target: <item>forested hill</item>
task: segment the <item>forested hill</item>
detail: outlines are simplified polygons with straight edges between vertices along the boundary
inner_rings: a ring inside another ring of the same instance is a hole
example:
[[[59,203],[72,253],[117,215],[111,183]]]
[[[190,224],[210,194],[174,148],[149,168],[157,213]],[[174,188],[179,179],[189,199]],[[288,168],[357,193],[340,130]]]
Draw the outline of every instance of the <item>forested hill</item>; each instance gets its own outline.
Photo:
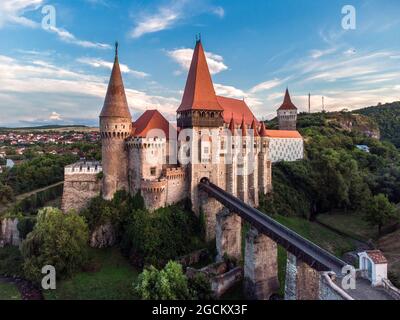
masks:
[[[381,138],[390,141],[394,144],[400,149],[400,101],[396,101],[398,102],[389,103],[372,107],[365,108],[355,111],[354,112],[368,116],[375,121],[379,126],[381,133]]]
[[[352,130],[343,124],[342,118],[347,119],[352,114],[345,112],[339,113],[329,113],[299,114],[298,127],[305,140],[305,160],[289,163],[285,162],[274,164],[273,169],[273,179],[274,191],[270,201],[265,202],[267,212],[278,213],[284,215],[298,215],[309,217],[317,214],[334,210],[348,211],[361,211],[367,200],[375,195],[384,194],[394,203],[400,203],[400,150],[389,142],[379,140],[370,136],[375,126],[373,120],[369,128],[367,124],[369,120],[364,116],[361,126],[352,126]],[[370,153],[359,149],[356,145],[368,145]],[[266,124],[270,128],[274,126],[276,119]]]

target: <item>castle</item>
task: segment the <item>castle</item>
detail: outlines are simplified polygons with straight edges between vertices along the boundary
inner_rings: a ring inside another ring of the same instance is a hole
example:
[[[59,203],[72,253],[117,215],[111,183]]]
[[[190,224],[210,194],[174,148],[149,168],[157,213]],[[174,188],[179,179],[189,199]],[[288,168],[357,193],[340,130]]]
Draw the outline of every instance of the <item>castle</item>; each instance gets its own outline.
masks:
[[[278,111],[279,130],[269,130],[254,115],[245,101],[216,95],[201,40],[196,44],[181,104],[177,110],[177,121],[176,126],[169,123],[158,110],[147,110],[134,123],[129,109],[119,64],[118,50],[116,49],[115,59],[104,104],[100,116],[100,129],[102,145],[102,164],[77,163],[66,168],[66,183],[62,206],[64,210],[73,209],[80,210],[84,205],[82,201],[73,201],[71,194],[84,199],[86,193],[81,191],[83,185],[89,187],[88,176],[90,172],[102,170],[103,176],[101,180],[92,181],[89,190],[100,190],[104,199],[110,200],[118,190],[125,190],[133,195],[140,192],[144,199],[146,207],[151,210],[176,203],[189,197],[194,212],[199,214],[201,205],[199,199],[198,183],[204,177],[252,206],[257,207],[259,203],[259,194],[268,194],[272,189],[272,162],[283,161],[294,161],[303,158],[303,138],[296,129],[297,109],[292,102],[288,90],[286,90],[284,101]],[[78,192],[69,192],[74,186],[78,187]],[[75,168],[87,168],[84,174]],[[91,170],[89,166],[96,166],[96,170]]]

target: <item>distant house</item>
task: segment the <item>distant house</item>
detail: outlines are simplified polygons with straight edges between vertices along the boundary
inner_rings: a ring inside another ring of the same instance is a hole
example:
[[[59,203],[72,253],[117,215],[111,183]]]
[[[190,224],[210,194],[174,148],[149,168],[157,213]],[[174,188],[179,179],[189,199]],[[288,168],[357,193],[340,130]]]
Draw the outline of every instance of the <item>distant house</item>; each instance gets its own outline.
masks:
[[[356,145],[356,147],[360,150],[365,152],[370,153],[370,149],[369,146],[365,145]]]
[[[378,250],[372,250],[359,253],[359,260],[360,270],[364,272],[364,277],[371,281],[372,286],[381,286],[384,279],[387,279],[387,267],[388,263],[387,259],[383,256],[382,252]]]

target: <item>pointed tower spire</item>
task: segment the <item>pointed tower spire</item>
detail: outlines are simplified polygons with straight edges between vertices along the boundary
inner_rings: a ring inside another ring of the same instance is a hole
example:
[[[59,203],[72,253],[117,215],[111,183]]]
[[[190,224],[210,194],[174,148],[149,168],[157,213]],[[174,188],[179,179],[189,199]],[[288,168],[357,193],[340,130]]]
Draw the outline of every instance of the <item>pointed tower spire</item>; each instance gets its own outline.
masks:
[[[126,97],[123,81],[119,64],[118,55],[118,42],[116,42],[115,47],[115,58],[113,67],[103,107],[101,112],[100,117],[118,117],[127,118],[131,119],[131,115],[129,109]]]
[[[262,120],[261,125],[261,127],[259,133],[260,136],[262,137],[266,137],[267,135],[266,126],[265,128],[265,124]]]
[[[178,112],[186,111],[195,109],[202,110],[223,111],[222,107],[219,105],[214,88],[201,40],[202,39],[197,38],[192,60],[181,104],[177,111]]]
[[[251,130],[252,128],[254,137],[259,137],[259,132],[258,134],[257,126],[255,118],[253,118],[253,121],[251,125]]]
[[[241,125],[241,129],[242,135],[243,137],[247,136],[247,128],[244,118],[244,114],[243,116]]]
[[[286,90],[283,103],[278,110],[284,110],[282,109],[288,110],[292,109],[293,110],[297,110],[297,107],[292,103],[288,88],[286,88]]]
[[[234,120],[233,114],[232,112],[232,116],[229,126],[229,130],[231,131],[232,135],[235,135],[236,133],[236,128]]]

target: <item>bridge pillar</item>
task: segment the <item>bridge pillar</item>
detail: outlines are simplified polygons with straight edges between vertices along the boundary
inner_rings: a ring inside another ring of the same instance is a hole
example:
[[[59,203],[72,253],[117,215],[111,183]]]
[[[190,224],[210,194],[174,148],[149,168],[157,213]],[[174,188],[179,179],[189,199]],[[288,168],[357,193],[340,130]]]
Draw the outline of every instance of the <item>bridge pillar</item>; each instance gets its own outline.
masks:
[[[202,201],[201,210],[201,214],[202,212],[204,220],[205,236],[205,242],[209,242],[215,239],[216,235],[216,217],[219,212],[223,209],[223,205],[219,203],[216,199],[208,197]]]
[[[217,261],[222,261],[225,254],[226,255],[235,259],[240,262],[241,258],[241,220],[240,216],[235,213],[231,212],[227,208],[223,208],[221,212],[217,214],[216,235]]]
[[[316,270],[312,268],[304,262],[298,259],[297,266],[297,300],[319,300],[319,293],[320,273]]]
[[[287,300],[297,300],[297,291],[296,287],[297,283],[297,257],[292,254],[288,252],[287,253],[287,260],[286,269],[285,286],[284,299]]]
[[[320,272],[312,268],[307,264],[292,254],[288,253],[286,273],[285,292],[285,300],[319,300]]]
[[[278,269],[277,256],[277,244],[265,235],[261,233],[255,228],[251,227],[246,237],[244,269],[244,276],[245,280],[244,284],[246,297],[255,300],[268,300],[271,296],[271,295],[279,291]]]

